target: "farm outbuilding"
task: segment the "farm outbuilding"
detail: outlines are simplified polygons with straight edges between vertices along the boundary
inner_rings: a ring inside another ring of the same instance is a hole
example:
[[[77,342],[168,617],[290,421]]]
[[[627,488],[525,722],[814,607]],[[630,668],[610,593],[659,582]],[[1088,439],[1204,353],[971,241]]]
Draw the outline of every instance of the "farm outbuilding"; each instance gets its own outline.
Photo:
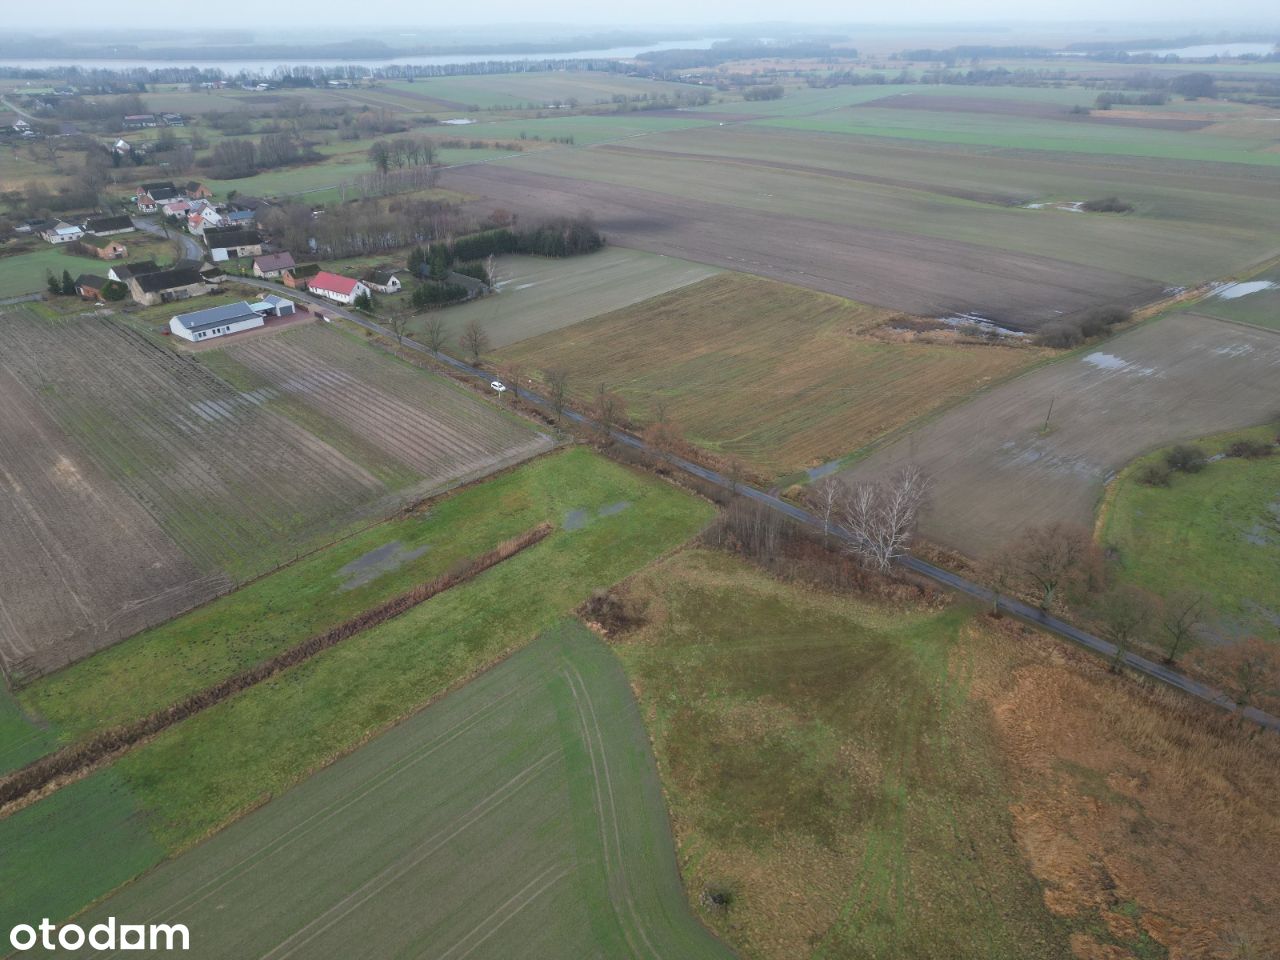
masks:
[[[185,267],[131,276],[127,282],[134,301],[145,306],[185,299],[205,293],[210,289],[197,270]]]
[[[206,227],[203,233],[204,238],[210,252],[211,259],[216,263],[236,258],[251,256],[255,257],[262,254],[262,237],[257,231],[240,229],[235,227],[214,229]]]
[[[84,298],[97,300],[102,298],[102,290],[110,282],[107,278],[88,274],[82,274],[75,280],[75,287],[77,294]]]
[[[174,335],[192,342],[196,342],[264,326],[264,319],[254,306],[244,301],[240,301],[173,316],[169,323],[170,330]]]
[[[126,215],[95,217],[86,220],[83,227],[84,231],[89,234],[100,237],[132,232],[136,229],[130,217]]]
[[[61,244],[75,242],[82,238],[83,232],[80,227],[72,225],[59,221],[52,227],[44,231],[42,235],[47,242],[54,244]]]
[[[392,294],[400,291],[402,287],[401,283],[395,273],[385,270],[378,270],[367,275],[363,280],[365,284],[375,291],[386,294]]]
[[[269,294],[251,305],[253,310],[263,316],[282,317],[293,315],[297,309],[294,302],[282,297],[273,294]]]

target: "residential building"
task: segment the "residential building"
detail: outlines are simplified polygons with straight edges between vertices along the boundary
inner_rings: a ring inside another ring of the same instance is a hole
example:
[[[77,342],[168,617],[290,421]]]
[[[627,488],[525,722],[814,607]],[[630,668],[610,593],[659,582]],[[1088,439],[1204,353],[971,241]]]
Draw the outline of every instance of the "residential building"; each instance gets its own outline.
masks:
[[[84,232],[99,237],[114,235],[132,232],[136,229],[129,215],[119,215],[117,216],[105,216],[88,218],[83,225]]]
[[[308,288],[311,292],[338,303],[351,304],[362,295],[368,295],[370,291],[366,284],[359,280],[342,276],[325,271],[320,271],[308,281]]]
[[[62,244],[74,242],[80,240],[83,235],[83,230],[79,227],[58,220],[54,225],[43,231],[41,237],[52,244]]]
[[[155,127],[160,124],[154,114],[141,114],[139,115],[131,115],[123,117],[123,125],[124,129],[139,129]]]
[[[134,301],[143,305],[155,305],[160,303],[186,299],[206,293],[210,289],[197,270],[185,268],[160,271],[130,276],[127,282]]]
[[[202,234],[210,253],[211,259],[216,263],[236,258],[262,255],[262,237],[256,230],[245,230],[233,227],[219,228],[206,227]]]
[[[398,278],[392,271],[378,270],[370,273],[363,278],[363,282],[373,290],[381,293],[388,294],[399,292],[402,286]]]
[[[291,254],[286,252],[264,254],[255,258],[253,264],[253,272],[255,276],[262,278],[279,278],[283,272],[295,268],[295,262]]]
[[[199,199],[212,199],[213,195],[211,190],[204,185],[197,181],[188,181],[184,187],[184,191],[187,197],[194,200]]]
[[[87,274],[83,274],[75,280],[75,288],[78,295],[87,299],[97,300],[102,298],[102,289],[110,282],[108,278]]]
[[[263,313],[247,302],[242,301],[234,303],[221,305],[174,316],[169,323],[171,333],[188,341],[197,342],[250,329],[259,328],[264,325]]]
[[[128,248],[123,242],[109,238],[103,238],[91,236],[82,237],[82,245],[94,252],[99,259],[110,260],[124,258],[128,253]]]
[[[160,271],[160,267],[153,260],[145,260],[113,267],[108,272],[108,278],[127,284],[131,277]]]

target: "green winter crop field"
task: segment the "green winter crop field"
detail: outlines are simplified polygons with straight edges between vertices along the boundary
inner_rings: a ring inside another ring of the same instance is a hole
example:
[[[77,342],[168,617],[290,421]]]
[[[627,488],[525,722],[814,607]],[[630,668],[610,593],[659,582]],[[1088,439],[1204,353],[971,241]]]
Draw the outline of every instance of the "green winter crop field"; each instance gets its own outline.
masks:
[[[168,863],[91,911],[81,923],[109,915],[163,918],[190,927],[193,957],[345,958],[354,956],[511,957],[571,956],[725,958],[732,955],[694,919],[683,900],[666,813],[644,729],[619,662],[594,635],[572,620],[554,627],[520,653],[185,855]]]
[[[445,571],[460,557],[478,556],[496,543],[547,519],[559,528],[552,536],[460,586],[169,729],[76,786],[89,810],[106,778],[134,804],[131,830],[141,825],[158,853],[175,853],[264,802],[530,641],[583,601],[593,589],[621,579],[695,533],[710,517],[711,507],[672,487],[577,449],[547,456],[446,498],[411,516],[387,522],[304,564],[288,568],[167,625],[139,636],[26,689],[23,704],[69,738],[145,713],[246,667],[384,598]],[[33,903],[66,887],[78,892],[76,903],[56,894],[68,913],[110,890],[122,878],[99,877],[96,888],[46,865],[75,844],[73,816],[41,819],[38,832],[26,826],[57,794],[0,823],[0,848],[21,853],[5,860],[27,876]],[[0,922],[16,922],[17,914],[4,913]]]

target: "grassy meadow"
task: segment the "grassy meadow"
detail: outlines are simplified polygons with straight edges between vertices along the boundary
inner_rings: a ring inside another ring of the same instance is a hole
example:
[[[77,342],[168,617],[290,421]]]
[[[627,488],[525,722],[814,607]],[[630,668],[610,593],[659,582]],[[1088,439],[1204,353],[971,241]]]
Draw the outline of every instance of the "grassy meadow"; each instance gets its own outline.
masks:
[[[636,305],[499,351],[496,357],[521,363],[530,374],[556,367],[568,371],[572,396],[585,405],[602,382],[628,400],[632,419],[642,423],[652,417],[652,400],[661,397],[689,440],[719,453],[741,456],[753,469],[771,476],[791,474],[846,455],[921,416],[961,399],[1037,361],[1041,351],[1028,347],[901,342],[869,335],[895,313],[748,275],[726,273]]]
[[[1207,464],[1198,474],[1174,474],[1168,487],[1147,486],[1136,479],[1145,466],[1163,461],[1164,449],[1137,459],[1116,478],[1106,496],[1097,523],[1097,541],[1115,555],[1114,569],[1120,580],[1166,596],[1205,595],[1209,615],[1208,634],[1215,639],[1229,640],[1252,634],[1279,641],[1280,608],[1274,603],[1280,567],[1280,455],[1259,459],[1223,458]],[[1222,454],[1232,442],[1243,439],[1273,443],[1278,427],[1270,426],[1208,437],[1194,442],[1210,457]]]

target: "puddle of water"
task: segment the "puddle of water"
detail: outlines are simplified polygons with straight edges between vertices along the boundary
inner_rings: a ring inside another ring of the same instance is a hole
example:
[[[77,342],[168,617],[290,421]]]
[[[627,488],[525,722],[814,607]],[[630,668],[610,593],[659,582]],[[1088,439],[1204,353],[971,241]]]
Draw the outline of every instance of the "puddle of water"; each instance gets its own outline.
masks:
[[[1277,288],[1280,284],[1272,281],[1260,280],[1227,284],[1215,290],[1212,296],[1217,299],[1232,300],[1268,290]]]
[[[441,124],[446,125],[467,125],[476,123],[477,121],[471,118],[452,118],[441,121]]]
[[[806,472],[809,480],[817,480],[832,474],[838,471],[840,467],[840,461],[834,460],[813,468],[809,468]]]
[[[1156,373],[1156,369],[1151,367],[1142,367],[1111,354],[1100,352],[1094,352],[1082,358],[1083,361],[1103,370],[1122,372],[1138,376],[1149,376]]]
[[[564,529],[570,531],[580,529],[585,526],[588,518],[587,510],[571,510],[565,514],[563,525]]]
[[[1215,348],[1212,352],[1216,355],[1232,358],[1245,355],[1252,353],[1254,348],[1250,345],[1246,344],[1232,344]]]
[[[597,513],[601,516],[608,516],[615,515],[622,512],[631,506],[630,501],[621,501],[601,507]]]
[[[969,327],[984,335],[1004,336],[1021,338],[1026,337],[1026,333],[1009,328],[976,314],[957,314],[955,315],[936,318],[941,322],[953,327],[960,328]]]
[[[367,584],[383,574],[399,569],[403,564],[424,555],[430,548],[429,544],[411,550],[405,548],[401,541],[394,541],[383,545],[355,559],[338,570],[335,575],[346,578],[339,588],[339,592],[345,592]]]

